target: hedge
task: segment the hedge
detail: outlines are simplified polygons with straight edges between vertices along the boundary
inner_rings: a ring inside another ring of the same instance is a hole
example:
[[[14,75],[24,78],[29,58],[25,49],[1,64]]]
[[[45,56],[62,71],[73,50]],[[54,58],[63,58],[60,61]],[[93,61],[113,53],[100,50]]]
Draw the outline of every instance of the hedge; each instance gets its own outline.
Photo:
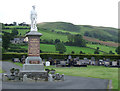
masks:
[[[50,57],[54,59],[61,59],[68,58],[69,55],[71,55],[73,58],[78,57],[81,59],[86,58],[91,59],[91,57],[94,57],[98,59],[109,58],[113,60],[115,60],[120,59],[120,55],[107,54],[107,55],[96,54],[90,55],[86,54],[65,54],[51,53],[40,53],[41,58],[44,59],[48,59]],[[2,60],[6,60],[14,58],[22,58],[22,57],[24,54],[27,58],[27,53],[3,53],[2,56]]]
[[[19,52],[17,53],[26,52],[29,50],[23,49],[9,49],[8,52]]]

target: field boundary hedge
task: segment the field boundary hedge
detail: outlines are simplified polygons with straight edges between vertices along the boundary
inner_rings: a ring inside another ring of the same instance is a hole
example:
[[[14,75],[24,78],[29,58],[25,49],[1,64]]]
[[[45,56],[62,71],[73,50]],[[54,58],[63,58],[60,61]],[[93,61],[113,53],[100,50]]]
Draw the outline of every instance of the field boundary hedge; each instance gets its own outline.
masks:
[[[120,55],[106,54],[107,55],[97,54],[90,55],[86,54],[64,54],[52,53],[40,53],[40,57],[43,59],[48,59],[50,57],[54,59],[61,59],[68,58],[69,55],[71,55],[73,58],[78,57],[81,59],[86,58],[91,59],[91,57],[94,57],[98,59],[109,58],[115,60],[120,59]],[[2,56],[2,60],[6,60],[14,58],[22,58],[22,57],[24,54],[27,58],[27,53],[3,53]]]

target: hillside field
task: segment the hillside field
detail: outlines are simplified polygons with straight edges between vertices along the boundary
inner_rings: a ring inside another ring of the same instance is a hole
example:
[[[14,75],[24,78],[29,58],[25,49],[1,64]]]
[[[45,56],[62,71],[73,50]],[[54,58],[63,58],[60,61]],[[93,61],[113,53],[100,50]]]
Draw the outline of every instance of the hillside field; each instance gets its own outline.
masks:
[[[67,51],[65,52],[68,54],[69,54],[73,51],[77,54],[81,53],[79,52],[81,51],[88,54],[94,54],[94,51],[96,50],[93,49],[81,47],[70,46],[66,46]],[[40,49],[44,52],[51,52],[54,53],[59,51],[56,51],[55,46],[56,45],[44,44],[40,44]],[[22,48],[28,49],[28,46],[19,46]],[[102,53],[101,51],[100,53]]]
[[[104,45],[92,45],[92,44],[89,44],[87,46],[95,49],[85,48],[86,47],[66,46],[67,51],[66,52],[67,54],[71,53],[73,50],[76,54],[79,54],[81,50],[83,52],[87,54],[94,54],[94,52],[96,48],[99,47],[100,48],[100,50],[105,51],[106,52],[109,53],[110,50],[113,51],[115,53],[115,48],[113,47],[104,46]],[[40,48],[43,52],[52,52],[53,53],[57,52],[55,48],[55,45],[50,45],[50,44],[40,44]],[[22,48],[28,49],[28,46],[19,46],[20,47]],[[100,54],[105,54],[103,52],[100,52]],[[18,45],[17,46],[18,46]]]
[[[87,45],[87,49],[86,47],[67,46],[66,45],[67,52],[65,53],[71,53],[73,50],[77,55],[81,51],[87,54],[94,54],[95,49],[98,47],[99,47],[100,52],[101,50],[100,54],[109,53],[109,51],[111,51],[116,54],[115,50],[118,44],[114,42],[108,41],[110,42],[105,41],[101,41],[101,40],[90,37],[84,36],[84,33],[87,31],[93,31],[95,30],[96,32],[98,28],[100,32],[101,31],[108,36],[111,36],[112,38],[112,33],[114,34],[113,30],[116,31],[116,29],[112,28],[99,27],[87,25],[74,25],[69,23],[59,22],[54,22],[52,23],[41,23],[37,25],[38,27],[38,32],[42,33],[43,35],[41,37],[42,40],[47,39],[45,40],[49,40],[53,39],[51,40],[59,39],[64,42],[68,41],[67,34],[65,33],[75,34],[79,34],[83,35],[83,38],[88,41]],[[25,34],[31,30],[29,29],[23,29],[26,28],[30,28],[29,26],[25,27],[27,26],[5,26],[5,28],[11,28],[9,29],[5,29],[1,30],[4,31],[11,33],[12,29],[15,28],[24,28],[22,29],[18,29],[16,30],[20,33],[16,36],[20,37],[19,36],[25,37]],[[47,52],[56,52],[55,47],[55,45],[45,44],[41,44],[41,46],[40,46],[42,51]],[[98,42],[98,44],[92,44],[89,42]],[[23,48],[27,49],[27,46],[21,46],[21,48]],[[103,31],[104,29],[104,33]],[[116,35],[116,32],[115,33]],[[100,43],[102,44],[99,44]]]
[[[116,47],[107,46],[103,45],[95,44],[87,44],[88,47],[97,49],[98,46],[99,48],[99,50],[109,53],[109,51],[112,51],[113,53],[117,53],[115,52],[116,48]]]
[[[115,53],[117,53],[115,51],[116,47],[107,46],[103,45],[95,44],[87,44],[87,47],[91,47],[89,48],[80,47],[70,46],[66,46],[67,50],[66,54],[67,53],[71,53],[73,51],[78,54],[79,54],[80,51],[84,51],[82,52],[89,54],[94,54],[94,52],[97,47],[99,47],[101,51],[102,51],[109,53],[109,51],[111,51]],[[40,38],[42,39],[46,39],[50,40],[51,39],[55,40],[56,39],[60,39],[62,41],[66,42],[67,40],[67,36],[63,34],[57,34],[53,32],[47,31],[48,32],[44,31],[38,31],[44,35]],[[41,44],[41,46],[40,46],[42,51],[49,52],[56,52],[55,49],[55,45],[45,44]],[[26,35],[24,34],[30,30],[18,30],[20,35],[21,32],[21,35]],[[26,46],[22,46],[21,48],[26,48],[27,50]],[[11,32],[11,30],[10,30],[6,30],[4,31]],[[94,49],[90,49],[90,48],[94,48]],[[100,52],[100,53],[101,54],[103,52]]]

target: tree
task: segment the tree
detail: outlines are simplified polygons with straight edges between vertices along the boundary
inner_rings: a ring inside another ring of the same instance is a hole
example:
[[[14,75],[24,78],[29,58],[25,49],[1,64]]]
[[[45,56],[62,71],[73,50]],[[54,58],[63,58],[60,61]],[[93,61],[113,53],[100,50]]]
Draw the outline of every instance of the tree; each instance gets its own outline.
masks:
[[[76,52],[73,51],[70,53],[74,54]]]
[[[2,29],[6,28],[4,27],[6,26],[2,23],[1,22],[0,24],[2,24]],[[0,27],[1,27],[1,26],[0,25]]]
[[[86,45],[86,43],[82,36],[79,34],[78,34],[74,36],[74,45],[82,47],[85,47]]]
[[[18,33],[17,29],[13,28],[12,31],[11,35],[14,36],[18,35]]]
[[[16,26],[17,24],[17,22],[13,22],[13,25]]]
[[[3,49],[2,47],[2,53],[6,52],[5,51],[4,47]]]
[[[64,44],[60,42],[55,45],[56,51],[59,51],[59,53],[63,53],[66,52],[66,48]]]
[[[82,50],[81,52],[80,50],[80,54],[83,54]]]
[[[51,30],[51,32],[56,32],[53,30]]]
[[[87,30],[84,34],[84,36],[89,36],[90,35],[88,31]]]
[[[59,43],[61,41],[59,39],[55,39],[55,44]]]
[[[7,50],[10,44],[11,34],[6,32],[4,32],[4,35],[2,37],[2,47],[6,50]]]
[[[99,54],[99,52],[100,51],[96,50],[95,49],[94,54]]]
[[[21,36],[21,32],[19,35]]]
[[[41,51],[40,49],[40,53],[43,53],[42,49]]]
[[[72,35],[71,34],[67,36],[67,37],[69,41],[65,43],[68,45],[73,46],[86,47],[86,43],[82,36],[80,34]]]
[[[70,42],[74,42],[74,35],[69,34],[67,37],[69,41]]]
[[[97,47],[97,48],[94,52],[94,54],[99,54],[99,47]]]
[[[114,54],[110,49],[109,54]]]
[[[120,46],[118,46],[115,51],[116,51],[117,54],[120,54]]]
[[[99,47],[97,47],[97,50],[99,50]]]

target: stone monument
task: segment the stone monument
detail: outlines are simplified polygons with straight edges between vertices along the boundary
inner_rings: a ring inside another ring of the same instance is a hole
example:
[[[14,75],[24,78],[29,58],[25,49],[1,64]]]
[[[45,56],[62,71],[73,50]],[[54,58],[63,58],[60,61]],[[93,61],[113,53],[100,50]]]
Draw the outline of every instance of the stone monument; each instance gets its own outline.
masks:
[[[46,76],[47,76],[47,71],[44,71],[44,66],[42,60],[40,56],[40,38],[42,35],[41,33],[37,32],[37,28],[36,24],[37,20],[36,22],[37,18],[37,14],[35,10],[35,6],[32,6],[33,10],[32,8],[31,15],[31,31],[25,35],[27,36],[25,37],[28,37],[28,56],[25,60],[25,64],[23,66],[23,71],[20,73],[27,74],[31,73],[31,74],[35,73],[40,74],[41,77]]]
[[[37,82],[35,81],[51,81],[51,82],[55,80],[60,80],[64,81],[64,74],[62,75],[61,76],[58,72],[55,76],[54,72],[55,74],[55,70],[51,70],[53,69],[49,70],[51,71],[51,74],[47,74],[50,72],[44,70],[44,67],[43,62],[40,56],[40,38],[42,35],[41,33],[37,32],[36,19],[37,21],[37,14],[35,10],[35,6],[31,6],[33,7],[33,10],[31,12],[31,31],[25,35],[27,36],[25,37],[28,37],[28,56],[25,60],[25,64],[23,64],[23,71],[22,69],[19,73],[19,69],[15,69],[15,68],[10,69],[11,74],[12,73],[11,75],[7,75],[7,74],[2,75],[3,77],[3,81],[21,81],[26,82],[33,81]],[[50,62],[49,63],[48,61],[47,66],[50,66]]]

